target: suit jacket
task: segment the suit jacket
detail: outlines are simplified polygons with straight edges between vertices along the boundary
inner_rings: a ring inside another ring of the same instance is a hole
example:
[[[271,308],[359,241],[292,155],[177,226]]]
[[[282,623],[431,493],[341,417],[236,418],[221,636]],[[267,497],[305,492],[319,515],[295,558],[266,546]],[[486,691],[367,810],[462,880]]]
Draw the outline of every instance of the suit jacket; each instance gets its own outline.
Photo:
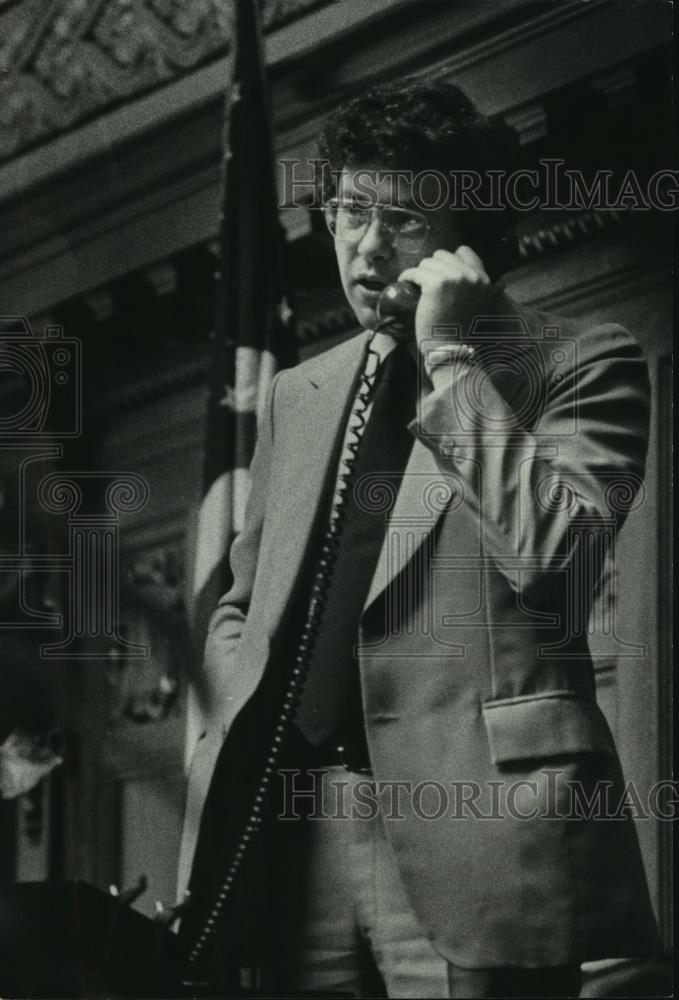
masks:
[[[423,383],[417,416],[410,426],[416,440],[395,501],[384,511],[389,523],[359,629],[359,663],[367,737],[376,780],[408,782],[426,793],[402,818],[385,821],[405,886],[423,927],[443,956],[460,966],[546,965],[649,952],[657,948],[656,932],[633,822],[625,815],[612,819],[596,803],[596,791],[607,787],[612,810],[622,797],[623,779],[610,730],[597,704],[586,626],[599,575],[643,477],[649,414],[648,371],[639,347],[624,329],[612,323],[591,328],[527,309],[502,296],[494,315],[477,324],[475,364],[441,364]],[[276,646],[303,558],[328,468],[368,335],[363,333],[325,354],[278,374],[273,383],[252,467],[252,485],[244,529],[231,550],[234,582],[212,618],[204,666],[212,698],[208,722],[192,764],[179,886],[188,876],[201,809],[224,737],[285,652]],[[444,791],[446,814],[432,819]]]

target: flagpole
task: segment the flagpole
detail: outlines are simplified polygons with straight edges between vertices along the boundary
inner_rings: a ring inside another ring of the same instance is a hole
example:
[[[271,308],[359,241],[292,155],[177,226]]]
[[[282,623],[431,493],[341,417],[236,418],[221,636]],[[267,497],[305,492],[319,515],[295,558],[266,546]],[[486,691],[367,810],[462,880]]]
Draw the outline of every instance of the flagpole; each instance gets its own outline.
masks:
[[[197,659],[201,654],[209,618],[230,583],[228,553],[232,539],[242,525],[249,487],[248,470],[256,442],[257,427],[274,373],[295,360],[291,299],[284,272],[284,232],[279,216],[270,107],[256,0],[233,0],[232,39],[224,106],[218,234],[219,258],[215,274],[215,317],[210,339],[211,352],[202,503],[192,526],[192,563],[187,601]],[[187,696],[185,765],[188,769],[193,749],[216,699],[203,670],[197,670]]]

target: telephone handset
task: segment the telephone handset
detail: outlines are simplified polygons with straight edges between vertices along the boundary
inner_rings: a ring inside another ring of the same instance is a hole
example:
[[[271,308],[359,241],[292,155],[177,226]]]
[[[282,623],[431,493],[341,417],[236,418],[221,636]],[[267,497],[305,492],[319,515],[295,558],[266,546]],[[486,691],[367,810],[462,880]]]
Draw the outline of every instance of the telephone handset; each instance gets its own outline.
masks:
[[[414,317],[421,291],[415,283],[408,281],[399,281],[388,285],[383,289],[377,302],[376,311],[378,319],[377,329],[388,333],[398,342],[405,342],[414,337]]]
[[[383,289],[377,302],[376,311],[378,319],[376,329],[385,331],[399,342],[406,342],[415,336],[414,317],[421,291],[415,283],[408,281],[398,281],[388,285]],[[486,239],[483,244],[475,242],[474,248],[484,262],[486,271],[492,283],[497,281],[498,277],[515,261],[518,253],[515,233],[512,226],[508,224],[491,240]]]

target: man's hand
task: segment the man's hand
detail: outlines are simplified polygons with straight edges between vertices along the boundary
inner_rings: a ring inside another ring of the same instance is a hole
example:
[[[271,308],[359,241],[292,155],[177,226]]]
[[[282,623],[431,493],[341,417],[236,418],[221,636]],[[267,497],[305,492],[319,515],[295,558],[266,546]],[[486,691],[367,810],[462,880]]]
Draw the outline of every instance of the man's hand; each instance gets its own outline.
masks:
[[[421,295],[415,316],[416,335],[418,346],[435,338],[450,339],[443,328],[456,324],[460,327],[460,337],[464,339],[474,318],[488,312],[492,299],[502,287],[501,283],[492,284],[478,255],[468,246],[460,245],[454,253],[444,250],[437,250],[429,257],[424,258],[417,267],[409,268],[401,273],[398,281],[411,281],[420,287]]]

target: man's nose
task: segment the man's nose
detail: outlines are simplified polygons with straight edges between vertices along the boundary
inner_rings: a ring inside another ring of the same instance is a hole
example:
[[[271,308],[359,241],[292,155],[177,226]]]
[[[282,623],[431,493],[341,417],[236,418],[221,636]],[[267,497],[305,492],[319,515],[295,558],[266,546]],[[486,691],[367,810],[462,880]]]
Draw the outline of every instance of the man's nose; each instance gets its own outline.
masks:
[[[390,236],[385,226],[383,227],[379,211],[373,211],[369,225],[358,243],[358,253],[369,259],[380,258],[388,258],[394,252]]]

